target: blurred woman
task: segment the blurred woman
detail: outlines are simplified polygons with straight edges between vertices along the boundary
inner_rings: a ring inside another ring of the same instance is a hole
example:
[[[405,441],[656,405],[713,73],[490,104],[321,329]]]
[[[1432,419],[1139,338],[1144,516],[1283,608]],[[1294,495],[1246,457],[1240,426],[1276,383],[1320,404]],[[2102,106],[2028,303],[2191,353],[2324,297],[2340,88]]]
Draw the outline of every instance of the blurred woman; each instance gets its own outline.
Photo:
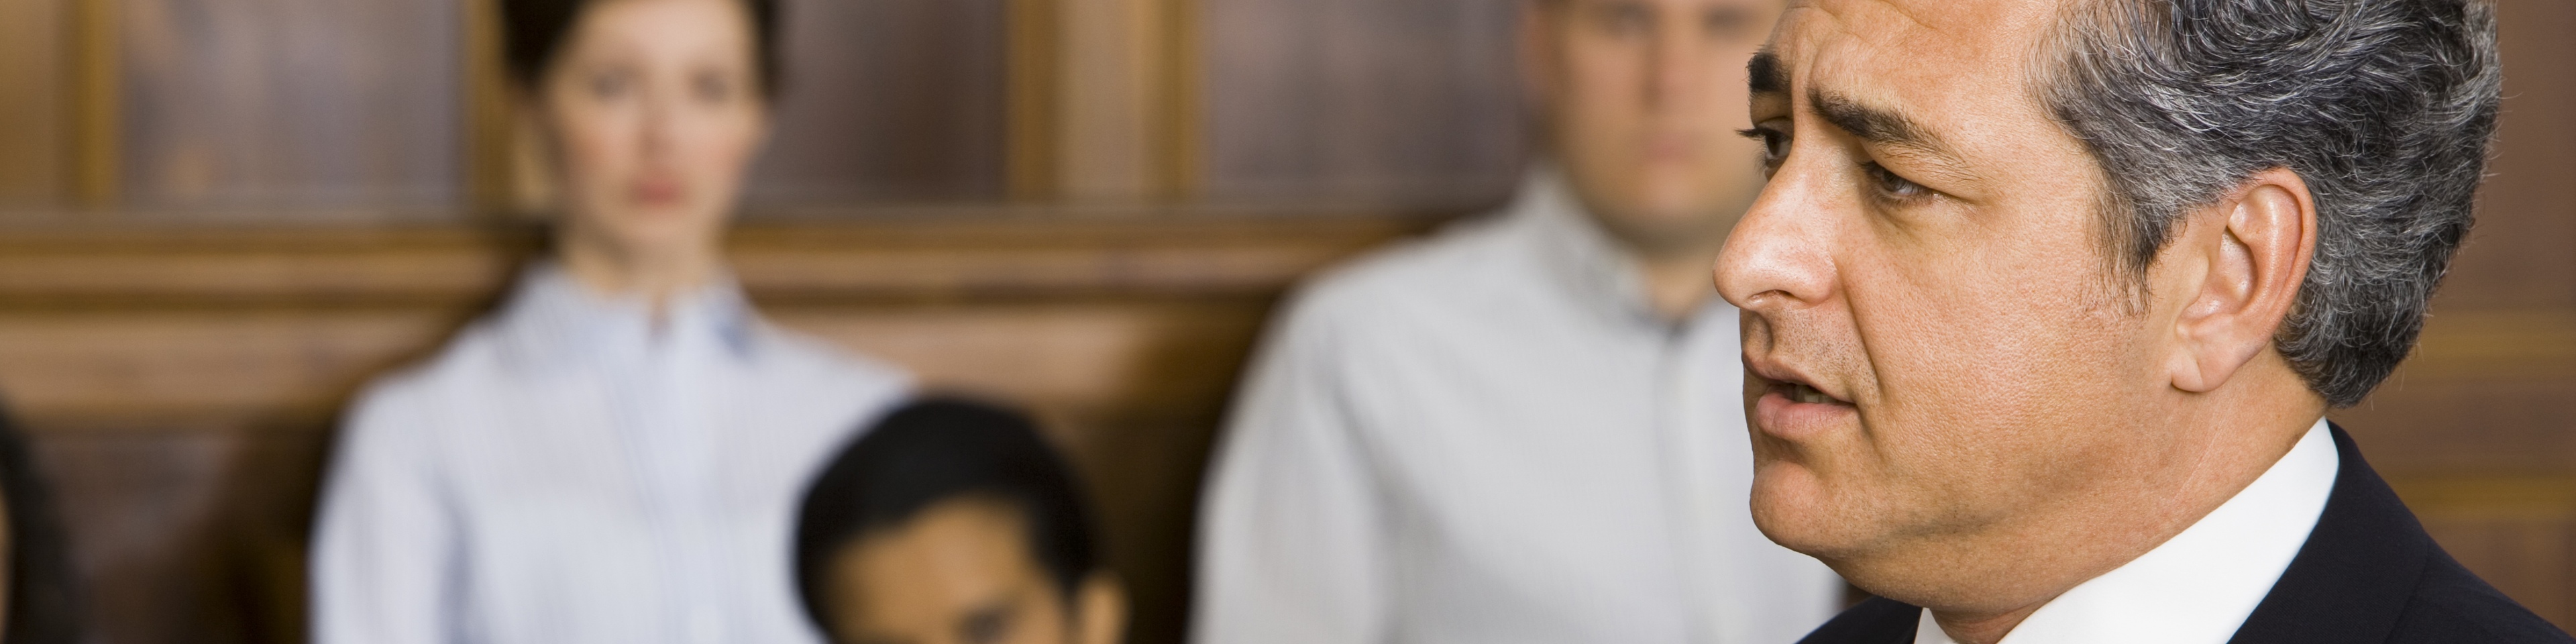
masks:
[[[424,364],[373,384],[348,416],[319,518],[313,562],[313,634],[322,644],[815,642],[787,576],[793,505],[805,478],[850,427],[862,426],[905,393],[904,375],[771,328],[750,309],[720,259],[720,239],[748,163],[764,141],[777,74],[775,0],[501,0],[508,57],[527,117],[538,123],[565,201],[552,256],[525,273],[511,299]]]

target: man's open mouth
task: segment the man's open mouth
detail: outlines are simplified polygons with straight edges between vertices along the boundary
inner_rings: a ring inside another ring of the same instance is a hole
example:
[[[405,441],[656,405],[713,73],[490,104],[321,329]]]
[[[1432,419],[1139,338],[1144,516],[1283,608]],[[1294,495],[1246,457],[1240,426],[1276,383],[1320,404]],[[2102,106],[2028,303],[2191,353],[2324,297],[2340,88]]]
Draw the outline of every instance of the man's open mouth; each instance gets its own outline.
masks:
[[[1771,390],[1792,402],[1798,403],[1821,404],[1848,405],[1847,401],[1837,399],[1812,386],[1800,382],[1784,380],[1776,380],[1771,383]]]

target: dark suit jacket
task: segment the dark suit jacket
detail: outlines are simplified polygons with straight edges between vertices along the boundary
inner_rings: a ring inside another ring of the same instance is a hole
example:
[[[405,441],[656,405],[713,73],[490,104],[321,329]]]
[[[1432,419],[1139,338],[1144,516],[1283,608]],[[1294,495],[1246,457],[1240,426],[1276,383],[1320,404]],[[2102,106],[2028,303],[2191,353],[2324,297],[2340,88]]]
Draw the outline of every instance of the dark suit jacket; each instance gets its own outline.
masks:
[[[2437,546],[2391,489],[2370,469],[2347,434],[2338,427],[2330,429],[2341,459],[2338,475],[2318,524],[2275,586],[2230,640],[2231,644],[2306,643],[2567,643],[2575,640],[2479,579]],[[1847,611],[1801,640],[1801,644],[1910,644],[1921,608],[1875,597]]]

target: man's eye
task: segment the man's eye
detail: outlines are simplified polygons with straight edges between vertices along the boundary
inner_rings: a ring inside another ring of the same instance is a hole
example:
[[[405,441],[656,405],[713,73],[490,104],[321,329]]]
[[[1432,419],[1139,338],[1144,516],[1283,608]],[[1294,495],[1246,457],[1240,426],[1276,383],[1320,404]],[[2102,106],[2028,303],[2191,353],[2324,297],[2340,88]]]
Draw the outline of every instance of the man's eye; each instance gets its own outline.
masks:
[[[1870,177],[1874,186],[1881,196],[1894,200],[1903,201],[1916,199],[1933,194],[1930,189],[1896,174],[1875,162],[1864,163],[1864,170]]]
[[[1784,163],[1790,152],[1791,142],[1790,138],[1786,133],[1774,128],[1757,126],[1751,129],[1739,130],[1738,133],[1746,138],[1758,140],[1762,145],[1760,160],[1766,178],[1777,171]]]

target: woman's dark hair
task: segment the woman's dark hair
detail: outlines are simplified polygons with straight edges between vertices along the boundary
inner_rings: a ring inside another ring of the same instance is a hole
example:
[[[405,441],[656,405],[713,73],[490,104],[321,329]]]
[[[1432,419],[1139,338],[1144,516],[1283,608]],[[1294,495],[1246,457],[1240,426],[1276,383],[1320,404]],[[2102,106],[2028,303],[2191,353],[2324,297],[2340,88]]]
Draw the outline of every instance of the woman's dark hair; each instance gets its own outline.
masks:
[[[500,6],[506,63],[511,80],[521,88],[533,91],[556,59],[584,11],[603,0],[502,0]],[[783,67],[779,45],[781,26],[779,0],[739,0],[749,17],[753,33],[753,53],[762,95],[774,98],[782,85]]]
[[[1001,502],[1024,518],[1028,551],[1062,591],[1065,601],[1073,601],[1082,582],[1099,568],[1088,507],[1069,468],[1025,416],[1000,407],[953,399],[929,399],[911,403],[885,417],[839,454],[812,483],[803,500],[796,528],[795,575],[808,616],[828,631],[830,621],[823,595],[834,555],[851,542],[904,525],[927,508],[947,500],[974,499]]]
[[[36,472],[29,446],[4,414],[0,412],[0,502],[6,503],[9,560],[6,628],[0,635],[9,644],[71,644],[79,640],[77,593],[69,565],[67,543],[43,478]]]

